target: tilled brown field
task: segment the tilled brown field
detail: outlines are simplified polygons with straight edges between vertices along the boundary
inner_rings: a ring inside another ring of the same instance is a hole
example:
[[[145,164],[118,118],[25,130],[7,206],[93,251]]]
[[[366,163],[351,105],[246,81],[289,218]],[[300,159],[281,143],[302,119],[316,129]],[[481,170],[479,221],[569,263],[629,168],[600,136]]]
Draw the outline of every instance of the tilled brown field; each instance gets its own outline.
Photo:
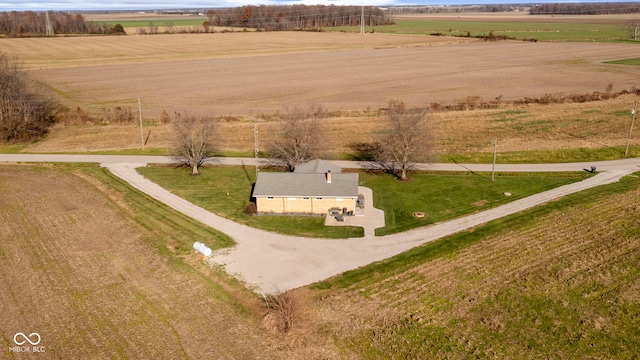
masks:
[[[607,64],[603,61],[640,56],[639,48],[630,44],[585,43],[531,43],[511,41],[492,43],[469,39],[414,35],[323,33],[269,33],[250,32],[150,36],[2,39],[3,50],[21,57],[33,78],[53,90],[63,104],[101,118],[107,110],[118,106],[129,108],[137,116],[139,97],[146,122],[157,121],[162,113],[187,112],[227,117],[219,150],[253,151],[253,121],[260,123],[260,139],[263,146],[273,134],[274,124],[263,120],[286,111],[285,107],[304,107],[314,104],[341,115],[324,121],[328,146],[333,154],[349,152],[349,143],[370,140],[378,131],[378,117],[366,115],[385,106],[390,99],[401,99],[411,106],[465,104],[474,99],[507,101],[535,97],[602,92],[611,84],[615,92],[635,87],[640,76],[640,67]],[[436,153],[490,151],[491,138],[500,138],[500,151],[541,150],[567,148],[618,146],[624,143],[627,116],[620,115],[631,108],[635,98],[628,98],[595,103],[432,113],[431,118],[438,141]],[[29,151],[85,151],[135,148],[139,146],[139,134],[134,127],[83,127],[57,127],[48,139],[32,147]],[[165,126],[150,127],[149,148],[170,148],[170,129]]]
[[[618,89],[634,87],[640,75],[640,67],[602,64],[606,61],[640,56],[640,50],[631,44],[585,43],[534,43],[510,41],[494,43],[457,38],[376,34],[316,33],[234,33],[229,34],[135,36],[112,38],[8,39],[9,50],[24,58],[32,76],[54,90],[63,102],[73,108],[79,107],[91,112],[99,112],[102,107],[125,106],[137,107],[137,97],[142,101],[144,117],[158,118],[163,109],[169,112],[186,111],[216,115],[257,115],[282,111],[285,105],[319,104],[332,111],[373,109],[381,107],[390,99],[398,97],[412,106],[424,106],[434,103],[450,104],[472,95],[490,99],[501,96],[506,100],[560,93],[580,93],[604,90],[611,83]]]
[[[0,171],[0,332],[2,340],[1,358],[31,358],[32,353],[8,352],[8,346],[14,347],[13,337],[17,333],[39,333],[44,351],[38,358],[90,359],[95,358],[155,358],[169,359],[188,358],[253,359],[262,357],[275,358],[284,356],[274,350],[272,341],[255,317],[214,283],[195,270],[177,267],[143,239],[150,234],[124,215],[114,203],[90,183],[68,171],[49,167],[33,167],[2,165]]]

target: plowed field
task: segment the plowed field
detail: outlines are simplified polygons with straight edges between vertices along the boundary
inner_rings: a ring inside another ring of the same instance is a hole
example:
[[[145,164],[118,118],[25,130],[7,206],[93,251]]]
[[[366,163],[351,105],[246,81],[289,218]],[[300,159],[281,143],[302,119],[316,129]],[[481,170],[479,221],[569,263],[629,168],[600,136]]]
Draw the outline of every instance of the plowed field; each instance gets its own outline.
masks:
[[[331,110],[360,110],[383,107],[389,99],[398,98],[413,106],[454,102],[474,95],[489,99],[501,96],[506,100],[560,93],[580,93],[604,90],[611,83],[617,90],[635,86],[640,75],[640,67],[604,64],[603,61],[640,56],[640,49],[632,44],[572,43],[485,42],[473,39],[410,35],[327,33],[258,33],[252,32],[179,35],[21,39],[3,39],[3,50],[21,57],[34,78],[52,88],[67,105],[97,112],[105,106],[137,106],[137,97],[142,101],[144,116],[159,118],[161,111],[187,111],[220,115],[256,115],[281,111],[285,105],[305,105],[312,102]]]
[[[3,340],[0,358],[22,358],[22,354],[8,351],[9,346],[15,346],[13,338],[16,333],[39,333],[44,351],[41,358],[156,358],[161,359],[198,358],[227,358],[248,359],[273,354],[259,322],[217,285],[190,267],[176,265],[176,261],[160,254],[145,238],[153,235],[139,226],[105,195],[85,179],[68,172],[53,168],[2,165],[0,171],[0,336]]]
[[[328,323],[336,324],[334,330],[352,347],[368,358],[410,358],[414,359],[479,357],[484,358],[634,358],[640,349],[636,340],[640,334],[640,276],[640,221],[637,216],[640,196],[637,178],[625,180],[636,185],[626,192],[607,196],[576,195],[583,198],[577,204],[536,217],[535,224],[525,222],[523,226],[508,222],[502,230],[464,249],[433,260],[370,277],[345,290],[339,290],[326,297],[319,315]]]

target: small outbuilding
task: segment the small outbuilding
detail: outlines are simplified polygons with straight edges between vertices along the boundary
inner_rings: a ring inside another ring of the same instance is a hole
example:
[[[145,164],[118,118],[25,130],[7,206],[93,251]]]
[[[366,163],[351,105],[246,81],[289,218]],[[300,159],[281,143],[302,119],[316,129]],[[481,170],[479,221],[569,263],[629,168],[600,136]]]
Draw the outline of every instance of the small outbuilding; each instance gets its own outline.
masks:
[[[358,186],[359,178],[357,173],[342,173],[342,168],[332,163],[322,160],[315,160],[298,166],[293,173],[267,172],[259,173],[253,192],[253,196],[256,200],[257,209],[258,213],[281,213],[326,214],[331,208],[337,208],[343,211],[351,212],[355,211],[358,194]]]

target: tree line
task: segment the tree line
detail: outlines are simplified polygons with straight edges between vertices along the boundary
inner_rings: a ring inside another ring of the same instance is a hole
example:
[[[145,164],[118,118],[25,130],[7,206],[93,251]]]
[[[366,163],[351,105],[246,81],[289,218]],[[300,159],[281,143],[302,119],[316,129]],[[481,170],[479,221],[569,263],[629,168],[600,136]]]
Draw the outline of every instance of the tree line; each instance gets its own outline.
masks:
[[[588,2],[590,3],[553,3],[533,5],[530,9],[530,14],[535,15],[594,15],[617,14],[627,14],[640,13],[640,3],[635,2],[608,3]]]
[[[391,24],[390,13],[382,8],[369,6],[340,6],[332,5],[328,6],[320,5],[268,5],[250,6],[210,10],[205,13],[208,19],[205,26],[221,26],[254,28],[268,30],[285,30],[318,29],[325,27],[351,26],[360,24],[363,10],[364,12],[364,23],[368,26],[375,26]]]
[[[47,12],[22,11],[14,11],[10,12],[0,12],[0,34],[7,36],[38,36],[47,34],[47,24],[55,34],[124,34],[124,29],[118,25],[112,27],[105,24],[98,25],[94,22],[86,20],[82,14],[75,14],[64,12],[49,11]],[[49,18],[48,24],[47,17]]]
[[[45,91],[36,87],[30,80],[17,58],[0,52],[0,141],[7,142],[29,141],[37,139],[48,132],[49,127],[54,123],[54,113],[57,105],[49,96],[45,95]]]
[[[491,13],[500,12],[505,12],[526,11],[530,5],[510,4],[487,4],[485,5],[475,5],[441,6],[400,6],[390,7],[389,10],[390,14],[428,14],[451,13],[466,13],[487,12]]]

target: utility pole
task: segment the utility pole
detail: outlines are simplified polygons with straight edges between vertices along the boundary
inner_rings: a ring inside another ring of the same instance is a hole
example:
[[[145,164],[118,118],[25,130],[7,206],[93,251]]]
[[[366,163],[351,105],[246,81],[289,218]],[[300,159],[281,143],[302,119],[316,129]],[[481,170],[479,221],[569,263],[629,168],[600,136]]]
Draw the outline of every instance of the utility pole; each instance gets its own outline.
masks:
[[[637,107],[637,100],[634,105],[634,107],[631,111],[632,116],[632,120],[628,136],[628,138],[624,155],[625,155],[625,158],[628,154],[628,150],[629,148],[632,131],[635,119]]]
[[[44,14],[46,14],[46,36],[53,36],[55,35],[51,21],[49,15],[49,11],[48,11]]]
[[[140,99],[138,96],[137,101],[138,99],[139,115],[140,128],[141,140],[141,149],[144,150],[144,139],[143,128],[141,110],[141,106]]]
[[[256,163],[256,181],[258,176],[259,170],[259,165],[258,160],[259,156],[258,139],[258,125],[257,122],[254,126],[254,147]]]
[[[365,32],[365,27],[364,23],[365,19],[364,12],[364,0],[363,0],[361,10],[360,30],[360,34],[364,34]]]
[[[494,181],[495,181],[495,168],[497,153],[497,138],[494,138],[492,141],[494,145],[493,163],[492,168],[492,176],[491,180]]]

